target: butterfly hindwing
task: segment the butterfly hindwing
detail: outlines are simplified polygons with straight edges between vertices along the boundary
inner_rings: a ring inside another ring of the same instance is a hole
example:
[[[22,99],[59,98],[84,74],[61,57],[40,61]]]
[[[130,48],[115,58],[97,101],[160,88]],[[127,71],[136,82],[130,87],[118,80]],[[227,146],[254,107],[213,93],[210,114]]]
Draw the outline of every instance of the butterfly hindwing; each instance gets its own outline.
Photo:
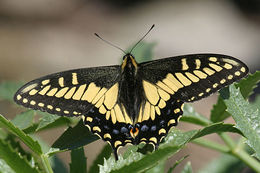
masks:
[[[119,66],[105,66],[107,67],[102,67],[81,69],[73,70],[52,74],[32,81],[26,84],[17,91],[14,97],[14,99],[17,103],[30,108],[37,110],[45,111],[54,114],[65,116],[79,116],[88,112],[91,108],[97,104],[99,100],[117,81],[120,68]]]
[[[168,58],[142,63],[140,65],[140,75],[143,79],[155,84],[166,91],[174,97],[181,100],[186,102],[195,101],[207,96],[215,92],[221,88],[230,84],[237,80],[242,78],[248,73],[248,69],[246,65],[242,62],[232,57],[224,55],[216,54],[194,54]]]
[[[105,111],[102,110],[101,112],[100,108],[96,107],[91,108],[89,112],[85,115],[82,115],[83,121],[84,119],[84,124],[88,127],[91,132],[97,135],[102,139],[110,144],[114,151],[116,158],[119,147],[126,145],[128,143],[133,143],[133,139],[130,134],[129,131],[131,125],[132,127],[132,121],[127,114],[123,105],[117,102],[109,109],[107,107]]]

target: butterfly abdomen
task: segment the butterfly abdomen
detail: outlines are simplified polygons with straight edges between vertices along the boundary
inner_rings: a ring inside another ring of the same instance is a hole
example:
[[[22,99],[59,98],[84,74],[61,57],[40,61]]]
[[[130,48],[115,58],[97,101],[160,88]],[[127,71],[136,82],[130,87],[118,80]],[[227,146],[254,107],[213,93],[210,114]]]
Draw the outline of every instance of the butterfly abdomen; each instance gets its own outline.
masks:
[[[120,97],[120,102],[124,104],[126,108],[126,111],[133,121],[137,116],[139,112],[141,101],[140,95],[142,95],[141,89],[142,87],[140,80],[138,80],[136,76],[137,74],[138,66],[134,58],[131,54],[128,54],[124,56],[124,60],[121,67],[122,72],[121,75],[121,80],[119,93]]]

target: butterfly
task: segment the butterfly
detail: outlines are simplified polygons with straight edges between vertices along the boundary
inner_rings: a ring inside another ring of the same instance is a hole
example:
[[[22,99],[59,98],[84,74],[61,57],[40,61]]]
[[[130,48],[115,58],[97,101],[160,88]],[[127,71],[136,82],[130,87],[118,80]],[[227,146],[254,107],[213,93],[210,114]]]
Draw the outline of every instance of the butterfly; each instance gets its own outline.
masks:
[[[136,61],[134,56],[130,53],[126,53],[123,57],[122,65],[118,65],[78,69],[66,71],[48,75],[34,80],[21,87],[16,93],[14,97],[15,102],[25,107],[63,116],[78,116],[82,117],[85,126],[92,132],[110,144],[114,152],[115,158],[118,159],[118,149],[123,146],[129,143],[135,145],[141,143],[152,144],[156,149],[172,127],[177,125],[180,118],[183,113],[183,108],[184,102],[191,102],[199,100],[234,82],[246,76],[248,72],[248,68],[244,63],[237,59],[230,56],[219,54],[193,54],[166,58],[140,63]]]

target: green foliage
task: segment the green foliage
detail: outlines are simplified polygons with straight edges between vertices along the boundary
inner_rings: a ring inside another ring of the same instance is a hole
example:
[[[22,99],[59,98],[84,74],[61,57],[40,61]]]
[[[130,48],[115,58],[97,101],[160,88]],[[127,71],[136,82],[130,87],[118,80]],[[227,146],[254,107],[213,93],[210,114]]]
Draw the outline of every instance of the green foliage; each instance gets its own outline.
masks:
[[[0,85],[0,99],[9,100],[7,101],[14,102],[13,99],[13,97],[16,91],[21,87],[23,83],[21,82],[13,82],[7,81],[9,82],[5,81],[7,82],[2,82]]]
[[[182,173],[192,173],[192,171],[191,162],[187,162],[187,163],[184,168],[181,172]]]
[[[223,173],[221,172],[226,173],[232,172],[233,173],[238,173],[246,167],[246,165],[241,161],[237,158],[233,156],[226,154],[222,154],[220,157],[211,161],[210,162],[207,166],[200,170],[198,173]]]
[[[49,154],[54,154],[54,153],[63,151],[75,149],[82,146],[86,145],[99,139],[97,136],[88,131],[88,129],[84,126],[82,121],[78,121],[80,122],[74,127],[70,127],[56,140],[52,146],[52,149],[56,148],[55,149],[55,150],[49,152]]]
[[[212,109],[210,120],[202,115],[197,113],[191,105],[186,104],[184,108],[184,114],[181,121],[197,125],[201,128],[185,132],[173,127],[156,151],[151,151],[149,145],[140,144],[136,146],[129,146],[125,152],[119,156],[119,160],[115,161],[114,157],[111,153],[111,147],[107,144],[96,157],[88,172],[90,173],[101,172],[166,172],[174,172],[175,168],[182,162],[186,161],[187,156],[183,156],[180,160],[172,163],[172,167],[166,170],[165,165],[167,159],[183,149],[187,144],[192,143],[215,150],[223,154],[217,159],[207,165],[208,166],[199,172],[223,172],[238,171],[246,166],[249,167],[256,172],[260,172],[260,163],[253,156],[260,158],[260,117],[259,113],[260,103],[260,96],[256,97],[255,102],[250,103],[246,100],[252,93],[254,88],[260,79],[260,72],[256,72],[241,80],[238,84],[232,85],[228,88],[222,90],[217,102]],[[44,172],[48,173],[68,171],[57,158],[55,154],[59,152],[63,152],[71,150],[71,162],[69,166],[71,172],[86,172],[87,160],[85,156],[83,147],[97,140],[97,136],[90,133],[79,118],[67,118],[31,110],[16,115],[11,121],[0,115],[0,172],[10,173],[19,172]],[[51,147],[46,145],[37,137],[39,131],[45,131],[51,128],[56,128],[61,126],[68,127],[64,132],[54,143]],[[13,102],[12,99],[15,92],[21,85],[21,83],[13,82],[5,82],[0,84],[0,98]],[[155,44],[142,42],[133,52],[136,57],[152,58],[152,50]],[[224,145],[204,138],[204,136],[216,133],[223,140]],[[182,171],[184,173],[188,173],[192,172],[191,162],[187,162]],[[235,133],[242,138],[238,142],[229,137],[228,133]],[[236,123],[234,124],[228,124],[223,122],[228,116],[232,116]],[[251,148],[252,152],[249,153],[244,140]],[[151,60],[145,58],[137,60],[140,62]]]
[[[248,98],[251,94],[253,91],[253,90],[257,85],[260,80],[260,71],[258,71],[253,74],[249,74],[247,78],[242,79],[236,86],[240,88],[241,93],[244,98]],[[227,108],[222,98],[220,97],[219,97],[217,102],[218,103],[214,105],[212,110],[211,111],[211,118],[210,118],[212,122],[219,122],[224,120],[230,116],[230,115],[226,110]]]
[[[11,169],[17,173],[25,173],[23,172],[30,173],[38,173],[39,171],[28,162],[29,161],[25,159],[27,158],[24,158],[17,152],[13,149],[11,145],[7,143],[3,140],[0,140],[0,147],[1,159],[5,161],[6,165],[8,165]],[[0,167],[0,171],[5,172],[5,170],[1,170],[1,168]]]
[[[104,159],[108,159],[110,157],[112,150],[110,146],[111,145],[105,145],[105,146],[101,151],[100,153],[96,158],[93,163],[88,172],[90,173],[94,173],[99,172],[99,166],[97,165],[103,165],[104,163]]]
[[[86,166],[86,158],[85,156],[83,147],[79,147],[79,148],[71,150],[71,158],[70,169],[70,173],[86,173],[87,169],[86,168],[87,164]]]
[[[236,89],[234,85],[229,86],[231,87],[225,89],[221,91],[221,97],[223,98],[225,103],[227,107],[227,110],[232,116],[236,122],[236,127],[241,130],[241,131],[245,136],[248,140],[248,144],[253,148],[256,153],[257,157],[260,158],[260,115],[258,109],[255,108],[246,101],[244,99],[242,95],[239,90],[240,89]]]

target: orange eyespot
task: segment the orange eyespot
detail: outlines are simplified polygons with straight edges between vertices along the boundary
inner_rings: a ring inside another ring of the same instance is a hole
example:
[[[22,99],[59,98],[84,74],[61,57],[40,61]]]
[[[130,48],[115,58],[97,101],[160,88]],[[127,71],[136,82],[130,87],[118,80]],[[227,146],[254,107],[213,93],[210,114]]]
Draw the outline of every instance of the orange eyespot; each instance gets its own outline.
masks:
[[[137,126],[133,132],[133,129],[130,130],[130,134],[134,139],[139,133],[139,128],[138,130]]]

